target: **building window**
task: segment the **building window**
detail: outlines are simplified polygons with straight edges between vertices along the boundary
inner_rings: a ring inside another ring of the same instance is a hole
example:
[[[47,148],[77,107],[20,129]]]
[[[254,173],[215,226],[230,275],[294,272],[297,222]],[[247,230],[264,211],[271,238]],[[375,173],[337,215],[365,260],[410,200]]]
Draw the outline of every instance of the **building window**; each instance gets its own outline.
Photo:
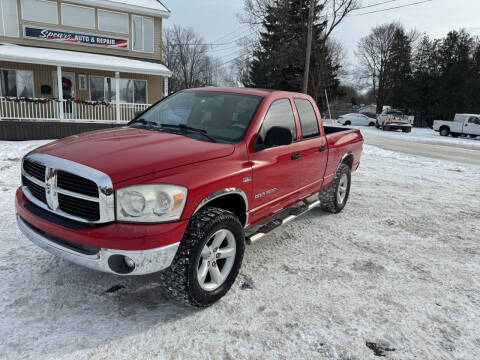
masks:
[[[87,86],[87,76],[84,74],[80,74],[79,76],[78,74],[79,80],[79,90],[82,91],[86,91],[88,89]]]
[[[62,24],[67,26],[78,27],[82,28],[95,29],[95,10],[92,8],[74,5],[68,4],[61,4],[62,16]]]
[[[58,24],[58,16],[57,3],[56,1],[38,0],[21,0],[22,10],[22,16],[24,20],[39,22],[54,24]]]
[[[120,79],[120,103],[134,103],[147,104],[147,80]],[[92,101],[98,101],[115,102],[116,98],[116,85],[115,78],[106,78],[95,76],[90,76],[90,92]]]
[[[1,96],[22,97],[27,97],[34,98],[34,86],[33,71],[7,70],[0,70],[0,86]]]
[[[103,101],[105,98],[105,82],[103,77],[95,76],[90,76],[90,97],[92,101]]]
[[[118,33],[122,33],[129,34],[128,14],[109,11],[103,10],[98,10],[98,29],[100,30]]]
[[[18,17],[17,8],[17,2],[9,0],[0,0],[0,18],[1,22],[0,27],[0,36],[19,37]]]
[[[133,32],[132,39],[133,43],[132,48],[135,51],[147,52],[154,53],[154,22],[153,18],[138,16],[132,16],[132,24]]]

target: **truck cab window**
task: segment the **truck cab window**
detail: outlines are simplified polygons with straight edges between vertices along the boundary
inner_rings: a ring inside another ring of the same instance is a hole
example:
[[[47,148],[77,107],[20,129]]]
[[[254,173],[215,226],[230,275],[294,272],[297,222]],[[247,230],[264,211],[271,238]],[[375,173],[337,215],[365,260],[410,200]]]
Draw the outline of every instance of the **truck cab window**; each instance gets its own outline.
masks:
[[[164,132],[169,125],[169,132],[173,126],[185,126],[202,131],[220,142],[235,143],[242,140],[263,98],[258,96],[212,91],[184,91],[171,96],[153,106],[142,114],[143,121],[156,125],[155,129]]]
[[[319,127],[318,120],[315,113],[313,106],[310,101],[306,99],[296,98],[294,100],[298,113],[302,131],[302,138],[309,138],[314,137],[319,135]]]
[[[480,125],[480,119],[476,117],[470,117],[468,122],[471,123],[475,124]]]
[[[287,128],[291,131],[293,140],[297,140],[297,134],[295,120],[292,107],[289,99],[280,99],[273,102],[268,111],[265,117],[257,138],[256,141],[257,144],[262,144],[269,129],[275,126]]]

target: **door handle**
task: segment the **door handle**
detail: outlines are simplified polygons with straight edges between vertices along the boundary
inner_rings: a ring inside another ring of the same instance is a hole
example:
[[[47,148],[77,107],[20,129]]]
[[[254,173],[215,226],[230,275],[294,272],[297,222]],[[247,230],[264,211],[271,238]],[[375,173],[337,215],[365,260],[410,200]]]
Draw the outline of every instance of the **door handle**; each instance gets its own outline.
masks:
[[[291,156],[291,160],[296,160],[301,158],[302,156],[302,154],[300,153],[296,153],[298,154],[292,154]]]
[[[319,148],[319,152],[322,152],[327,150],[327,147],[326,146],[322,146]]]

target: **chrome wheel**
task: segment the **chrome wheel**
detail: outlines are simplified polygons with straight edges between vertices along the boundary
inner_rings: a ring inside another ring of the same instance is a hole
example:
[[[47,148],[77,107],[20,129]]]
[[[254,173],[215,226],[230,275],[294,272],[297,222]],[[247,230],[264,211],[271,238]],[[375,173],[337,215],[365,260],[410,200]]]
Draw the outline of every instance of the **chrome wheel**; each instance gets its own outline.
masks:
[[[213,234],[206,243],[201,253],[197,266],[197,277],[200,287],[206,291],[213,291],[220,287],[227,278],[231,271],[235,260],[236,250],[236,241],[232,231],[225,229],[221,229]]]
[[[337,202],[339,205],[343,203],[347,194],[348,188],[348,178],[347,174],[342,174],[341,178],[340,179],[337,191]]]

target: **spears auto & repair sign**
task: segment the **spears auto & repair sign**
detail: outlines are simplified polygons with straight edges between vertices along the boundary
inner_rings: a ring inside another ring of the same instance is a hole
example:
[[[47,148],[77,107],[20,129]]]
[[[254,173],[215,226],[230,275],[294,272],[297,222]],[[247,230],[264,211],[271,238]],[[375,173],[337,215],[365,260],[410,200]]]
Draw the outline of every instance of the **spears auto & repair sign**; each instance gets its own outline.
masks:
[[[25,26],[24,29],[24,33],[25,37],[49,41],[69,43],[102,47],[121,49],[128,50],[128,40],[95,35],[78,33],[33,27]]]

